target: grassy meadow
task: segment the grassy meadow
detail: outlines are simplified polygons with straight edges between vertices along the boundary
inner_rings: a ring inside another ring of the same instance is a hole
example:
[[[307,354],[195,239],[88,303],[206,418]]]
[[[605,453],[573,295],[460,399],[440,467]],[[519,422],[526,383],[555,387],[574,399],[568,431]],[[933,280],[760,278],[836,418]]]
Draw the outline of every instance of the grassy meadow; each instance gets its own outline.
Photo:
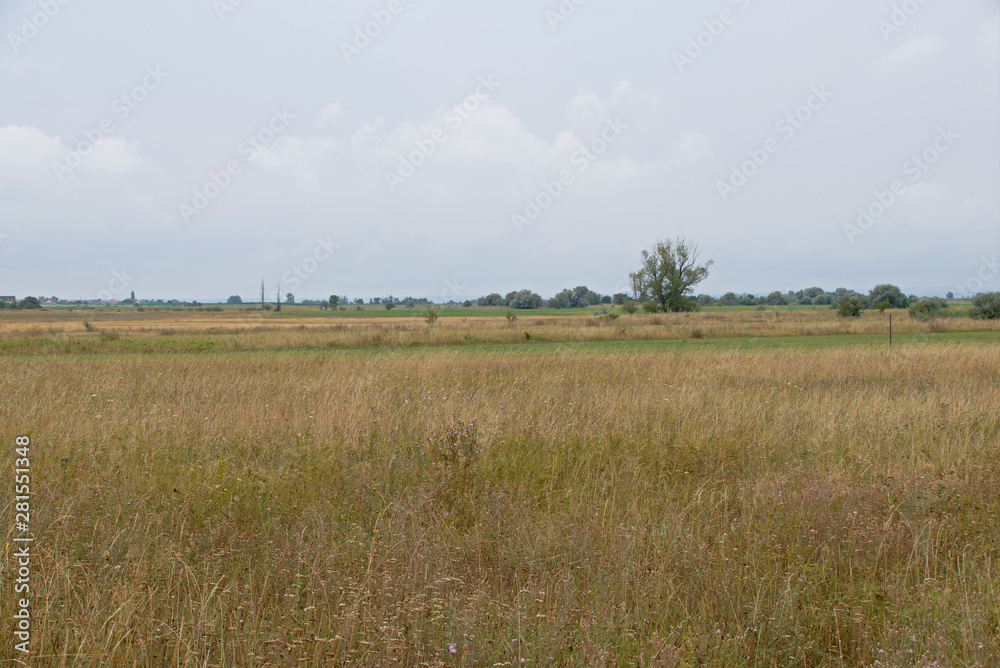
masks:
[[[676,315],[521,314],[511,323],[499,313],[465,310],[428,325],[418,313],[360,314],[135,311],[56,311],[0,313],[0,439],[12,472],[15,436],[32,437],[32,666],[649,666],[781,666],[996,667],[1000,651],[1000,324],[955,317],[924,323],[894,313],[895,347],[888,351],[888,315],[845,321],[826,309],[726,310]],[[2,498],[6,543],[2,557],[0,661],[14,665],[13,612],[13,474]]]

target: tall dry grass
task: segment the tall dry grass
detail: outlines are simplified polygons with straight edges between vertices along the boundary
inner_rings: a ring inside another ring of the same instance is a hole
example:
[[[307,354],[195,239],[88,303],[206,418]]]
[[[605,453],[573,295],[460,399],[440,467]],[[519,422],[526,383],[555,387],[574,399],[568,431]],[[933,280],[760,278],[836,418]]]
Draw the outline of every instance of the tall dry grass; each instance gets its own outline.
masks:
[[[38,665],[239,666],[248,665],[523,665],[994,666],[999,655],[997,555],[1000,519],[1000,347],[935,343],[886,354],[866,348],[813,351],[642,353],[533,349],[517,355],[428,348],[363,356],[295,351],[260,354],[7,356],[0,359],[0,435],[6,444],[24,432],[33,436],[37,597],[33,601]],[[2,561],[4,592],[11,591],[10,543]],[[0,634],[0,657],[13,657],[10,633]],[[2,597],[0,617],[11,620],[11,596]]]
[[[442,318],[429,326],[417,310],[408,317],[351,317],[335,316],[295,317],[237,311],[226,313],[164,313],[99,312],[84,323],[75,312],[11,313],[0,314],[0,355],[87,353],[137,353],[219,351],[247,351],[342,348],[369,348],[560,342],[634,341],[837,335],[889,335],[889,317],[872,312],[859,319],[843,319],[827,308],[813,310],[765,311],[736,311],[709,313],[623,315],[615,319],[604,316],[534,316],[523,312],[513,323],[499,317],[475,316]],[[1000,333],[1000,321],[973,320],[967,317],[948,317],[922,323],[903,312],[894,314],[894,332],[900,335],[980,332]]]

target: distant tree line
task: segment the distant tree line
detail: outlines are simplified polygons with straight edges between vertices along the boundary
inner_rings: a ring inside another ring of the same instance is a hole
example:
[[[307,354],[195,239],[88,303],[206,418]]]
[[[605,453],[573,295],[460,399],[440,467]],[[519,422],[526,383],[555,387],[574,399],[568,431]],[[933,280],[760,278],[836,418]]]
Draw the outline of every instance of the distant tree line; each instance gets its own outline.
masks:
[[[10,302],[0,301],[0,310],[23,310],[40,309],[41,306],[39,298],[33,296],[29,296],[22,300]]]

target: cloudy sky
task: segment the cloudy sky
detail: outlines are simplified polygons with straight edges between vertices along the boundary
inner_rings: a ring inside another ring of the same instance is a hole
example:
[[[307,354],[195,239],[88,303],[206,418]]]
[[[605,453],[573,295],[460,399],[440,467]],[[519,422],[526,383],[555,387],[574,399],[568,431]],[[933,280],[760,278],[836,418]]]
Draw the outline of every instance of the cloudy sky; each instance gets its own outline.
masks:
[[[718,0],[680,3],[649,0],[354,0],[347,2],[251,0],[175,0],[167,4],[101,0],[3,0],[0,17],[0,294],[95,298],[104,290],[117,297],[210,299],[258,293],[261,279],[299,297],[413,295],[455,299],[528,287],[546,295],[583,283],[601,292],[621,291],[642,250],[660,238],[682,235],[695,241],[716,266],[700,292],[765,292],[809,287],[868,289],[877,282],[894,282],[911,291],[961,293],[1000,287],[1000,53],[999,0]]]

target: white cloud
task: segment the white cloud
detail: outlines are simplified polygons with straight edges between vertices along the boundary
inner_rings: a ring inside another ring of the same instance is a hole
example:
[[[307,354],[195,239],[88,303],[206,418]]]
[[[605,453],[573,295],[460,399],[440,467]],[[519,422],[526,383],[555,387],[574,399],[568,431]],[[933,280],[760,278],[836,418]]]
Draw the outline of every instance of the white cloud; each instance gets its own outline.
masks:
[[[281,137],[272,145],[259,152],[253,163],[263,169],[283,171],[290,176],[303,188],[314,189],[321,186],[330,170],[339,165],[341,158],[347,155],[344,144],[331,138],[315,137],[302,138],[294,136]]]
[[[914,204],[926,205],[940,202],[948,197],[950,190],[948,186],[939,182],[927,181],[908,186],[905,198],[906,202]]]
[[[684,163],[695,162],[704,158],[711,157],[713,154],[710,138],[704,134],[696,132],[683,132],[678,140],[677,148],[672,157],[674,162],[679,163]]]
[[[931,62],[948,49],[948,41],[939,35],[928,35],[924,37],[911,39],[885,56],[882,60],[883,67],[893,70],[903,69]]]
[[[339,101],[328,105],[322,110],[317,118],[317,125],[323,127],[336,125],[341,119],[343,114],[343,110]]]
[[[129,142],[117,137],[104,137],[96,142],[92,154],[88,156],[82,166],[83,169],[117,174],[123,174],[153,167],[152,161],[139,152],[137,141]]]
[[[50,137],[34,126],[24,126],[10,125],[0,129],[0,174],[4,174],[5,180],[47,169],[51,161],[61,155],[65,149],[57,137]]]
[[[976,51],[977,55],[989,63],[995,65],[1000,64],[1000,10],[987,20],[983,28],[978,42]]]

